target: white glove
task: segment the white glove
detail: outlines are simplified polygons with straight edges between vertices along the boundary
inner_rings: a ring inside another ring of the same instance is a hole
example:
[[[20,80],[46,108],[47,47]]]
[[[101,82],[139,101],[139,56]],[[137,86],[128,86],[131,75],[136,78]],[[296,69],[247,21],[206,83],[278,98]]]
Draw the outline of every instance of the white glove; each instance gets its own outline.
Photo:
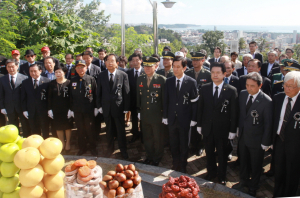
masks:
[[[74,113],[75,112],[71,111],[71,115],[74,119]]]
[[[269,147],[270,146],[265,146],[261,144],[262,149],[266,151]]]
[[[48,112],[48,117],[52,118],[53,120],[53,112],[54,111],[50,110]]]
[[[94,116],[96,117],[98,114],[99,113],[97,108],[95,108],[94,111]]]
[[[202,128],[201,127],[197,127],[197,131],[201,136],[202,133],[201,132]]]
[[[192,127],[196,125],[198,123],[194,121],[191,121],[190,126]]]
[[[235,138],[236,134],[234,133],[229,132],[229,134],[228,139],[233,140]]]
[[[163,118],[162,123],[166,125],[168,125],[168,119],[167,118]]]
[[[239,132],[239,127],[237,127],[236,135],[238,138]]]
[[[125,114],[129,112],[127,111],[123,111],[124,114],[125,112]]]
[[[28,112],[29,111],[24,111],[23,113],[24,117],[28,119],[28,115],[29,117]]]
[[[140,114],[139,112],[137,116],[140,121]]]
[[[6,109],[1,109],[1,113],[5,115],[7,114],[7,113]]]
[[[68,120],[69,119],[73,116],[74,117],[72,113],[74,113],[70,110],[69,109],[67,116]]]
[[[98,109],[99,113],[102,114],[103,114],[103,112],[102,107]]]
[[[270,147],[273,151],[273,145],[272,145]]]

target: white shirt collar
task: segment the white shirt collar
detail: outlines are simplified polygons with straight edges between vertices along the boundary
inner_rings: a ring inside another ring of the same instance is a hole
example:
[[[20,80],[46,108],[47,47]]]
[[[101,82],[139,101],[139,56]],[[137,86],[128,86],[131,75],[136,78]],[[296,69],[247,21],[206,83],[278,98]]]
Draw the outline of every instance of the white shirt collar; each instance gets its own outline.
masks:
[[[226,77],[223,79],[228,78],[228,84],[231,78],[232,74],[228,77],[224,76]]]
[[[51,74],[55,74],[54,69],[52,73],[49,73],[48,69],[47,71],[46,69],[45,74],[49,74],[47,73]]]
[[[137,70],[135,69],[134,67],[134,73],[136,73],[136,71],[138,71],[138,73],[140,73],[142,68],[140,65],[140,68]]]
[[[15,80],[16,80],[18,72],[14,75],[13,76]],[[11,79],[11,75],[9,73],[9,79]]]
[[[294,101],[295,103],[300,92],[298,92],[297,95],[295,95],[292,99],[293,103]],[[288,97],[289,98],[286,94],[285,99],[285,101]]]
[[[39,82],[41,77],[40,75],[37,79],[38,84]],[[32,79],[33,84],[35,79],[33,78],[32,78]]]
[[[222,83],[218,85],[215,84],[213,81],[213,88],[215,88],[217,85],[218,88],[218,90],[221,90],[223,86],[224,82],[223,80]]]
[[[112,73],[111,73],[108,71],[109,76],[111,75],[109,74],[113,74],[114,77],[116,74],[117,69],[114,69],[116,70]]]
[[[254,101],[258,95],[261,91],[260,88],[259,90],[256,94],[252,95],[248,94],[248,98],[250,98],[250,96],[254,96],[253,97],[252,101]]]
[[[176,81],[179,80],[180,80],[180,82],[182,82],[185,75],[184,73],[183,76],[179,79],[176,77]]]

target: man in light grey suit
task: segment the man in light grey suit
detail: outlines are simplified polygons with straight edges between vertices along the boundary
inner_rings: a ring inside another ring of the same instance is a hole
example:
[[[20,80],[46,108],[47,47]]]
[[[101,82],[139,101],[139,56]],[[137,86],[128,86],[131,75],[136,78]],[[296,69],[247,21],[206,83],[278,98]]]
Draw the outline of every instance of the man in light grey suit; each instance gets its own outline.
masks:
[[[251,72],[246,77],[246,90],[243,90],[240,94],[239,101],[240,111],[238,136],[240,157],[240,183],[236,184],[233,188],[243,191],[245,187],[249,187],[248,194],[255,197],[258,187],[262,171],[262,167],[264,156],[264,152],[271,145],[272,139],[272,102],[271,98],[260,90],[262,83],[262,78],[258,72]],[[251,174],[251,180],[249,179]]]
[[[21,88],[23,80],[27,79],[28,77],[17,72],[18,66],[18,60],[14,59],[8,59],[6,63],[6,68],[9,74],[5,75],[4,77],[0,78],[0,103],[1,113],[8,116],[9,122],[9,124],[12,124],[18,127],[19,125],[19,118],[20,120],[22,125],[23,137],[27,137],[30,133],[29,124],[26,118],[24,117],[21,105]]]

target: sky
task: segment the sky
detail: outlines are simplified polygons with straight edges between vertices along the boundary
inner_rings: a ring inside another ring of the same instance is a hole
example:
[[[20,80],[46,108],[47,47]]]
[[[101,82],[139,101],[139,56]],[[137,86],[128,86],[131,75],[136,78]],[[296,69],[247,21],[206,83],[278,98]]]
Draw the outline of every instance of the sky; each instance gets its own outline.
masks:
[[[165,0],[158,0],[158,24],[184,24],[207,25],[256,25],[271,26],[291,26],[300,25],[300,0],[287,0],[283,1],[279,0],[250,0],[252,1],[239,0],[172,0],[176,2],[172,8],[165,8],[161,2]],[[152,7],[149,0],[125,0],[125,23],[132,23],[136,24],[141,23],[153,23]],[[100,10],[105,10],[105,15],[111,15],[109,23],[121,23],[121,0],[101,0]],[[84,0],[84,3],[88,3],[92,0]]]

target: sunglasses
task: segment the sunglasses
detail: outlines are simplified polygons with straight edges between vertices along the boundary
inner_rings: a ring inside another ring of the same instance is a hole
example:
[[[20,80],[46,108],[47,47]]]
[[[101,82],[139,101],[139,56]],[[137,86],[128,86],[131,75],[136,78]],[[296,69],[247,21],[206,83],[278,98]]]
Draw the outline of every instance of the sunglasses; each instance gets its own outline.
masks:
[[[26,57],[28,58],[36,56],[34,55],[27,55]]]

